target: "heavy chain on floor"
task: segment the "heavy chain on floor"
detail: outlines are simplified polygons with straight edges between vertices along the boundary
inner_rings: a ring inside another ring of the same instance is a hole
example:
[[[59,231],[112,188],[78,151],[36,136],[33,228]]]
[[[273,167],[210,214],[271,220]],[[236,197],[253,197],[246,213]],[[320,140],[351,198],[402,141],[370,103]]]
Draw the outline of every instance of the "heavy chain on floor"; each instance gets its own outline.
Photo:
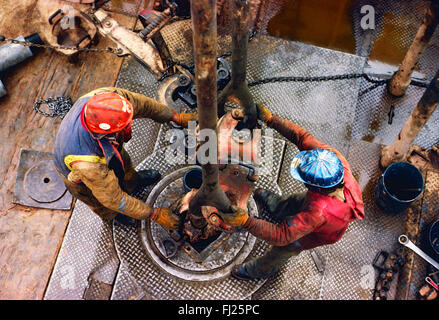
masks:
[[[36,112],[48,117],[53,117],[60,116],[62,119],[66,115],[73,105],[70,97],[64,97],[50,97],[46,99],[40,99],[36,101],[33,107]],[[48,109],[53,111],[50,113],[41,110],[40,107],[42,104],[46,104]]]

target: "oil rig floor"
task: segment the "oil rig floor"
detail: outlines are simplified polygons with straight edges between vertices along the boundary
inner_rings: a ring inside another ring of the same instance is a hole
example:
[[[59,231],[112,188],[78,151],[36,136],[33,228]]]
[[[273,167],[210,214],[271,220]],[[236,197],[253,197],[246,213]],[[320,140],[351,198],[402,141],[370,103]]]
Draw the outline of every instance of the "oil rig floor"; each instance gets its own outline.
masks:
[[[375,282],[372,261],[380,250],[391,252],[398,249],[397,237],[405,232],[406,213],[396,216],[386,215],[375,205],[373,192],[382,173],[378,166],[381,144],[391,144],[422,94],[425,88],[411,87],[406,97],[395,102],[386,98],[385,86],[375,86],[363,78],[319,82],[290,82],[259,85],[250,88],[255,101],[263,103],[275,114],[299,124],[326,143],[335,147],[345,154],[363,191],[366,214],[365,220],[352,222],[346,234],[338,243],[303,252],[288,262],[277,275],[267,280],[245,282],[236,280],[227,275],[217,280],[205,270],[205,281],[199,281],[192,277],[197,271],[188,266],[180,266],[177,258],[169,264],[180,267],[180,273],[167,270],[149,251],[144,228],[139,225],[129,227],[116,223],[105,223],[93,214],[83,203],[77,202],[45,295],[45,299],[80,299],[86,297],[104,297],[112,299],[352,299],[371,299]],[[367,58],[301,43],[283,40],[261,34],[249,43],[248,82],[268,77],[295,76],[325,76],[363,73],[368,65]],[[156,168],[165,176],[185,166],[168,164],[165,149],[170,145],[167,125],[160,126],[148,120],[135,120],[133,127],[133,139],[126,145],[137,169]],[[278,135],[271,136],[265,127],[262,144],[272,140],[277,161],[272,165],[272,169],[262,173],[257,185],[284,194],[305,191],[304,187],[289,176],[290,161],[298,151],[295,146]],[[125,59],[116,86],[156,97],[160,84],[135,59]],[[425,272],[425,263],[417,259],[409,282],[395,281],[388,295],[391,300],[402,297],[413,298]],[[163,35],[177,60],[187,62],[177,52],[190,52],[192,44],[181,40],[178,34],[191,33],[189,21],[180,21],[164,30]],[[427,221],[433,205],[437,206],[437,173],[429,172],[426,176],[425,196],[413,204],[412,208]],[[439,120],[437,113],[429,122],[415,143],[428,148],[436,143]],[[248,254],[249,257],[261,255],[268,246],[258,239]],[[386,114],[391,104],[395,105],[396,114],[392,125],[388,124]],[[219,40],[221,54],[230,48],[229,38]],[[75,286],[70,286],[65,280],[69,271],[75,274]],[[151,187],[138,196],[147,200]],[[181,102],[181,108],[190,109]]]
[[[378,165],[381,146],[392,143],[426,89],[411,85],[403,99],[390,99],[385,86],[372,83],[361,77],[315,82],[296,81],[261,84],[250,87],[254,100],[267,106],[273,113],[301,125],[322,141],[337,148],[346,156],[363,191],[366,219],[351,223],[343,238],[335,244],[304,252],[289,261],[276,276],[266,280],[244,282],[233,279],[218,266],[218,272],[209,272],[202,268],[215,264],[215,253],[203,255],[204,263],[198,266],[187,262],[187,257],[176,255],[172,261],[161,261],[156,251],[152,250],[149,236],[161,233],[155,225],[142,223],[131,227],[114,222],[104,222],[78,200],[72,211],[36,209],[11,204],[20,150],[24,148],[52,152],[56,131],[61,121],[36,114],[31,107],[37,99],[61,95],[77,98],[95,88],[113,85],[154,97],[162,85],[132,57],[121,59],[112,55],[89,55],[76,64],[66,63],[66,58],[52,50],[38,55],[1,77],[5,83],[19,83],[8,88],[9,95],[0,100],[0,113],[4,118],[0,126],[2,149],[0,159],[0,298],[5,299],[225,299],[276,299],[367,300],[372,298],[376,275],[372,264],[376,254],[382,250],[392,252],[400,248],[396,238],[407,231],[407,224],[417,222],[419,230],[432,221],[439,208],[439,172],[431,171],[424,172],[425,192],[408,210],[397,216],[386,215],[375,204],[374,191],[382,172]],[[376,4],[377,15],[376,28],[372,30],[361,30],[359,9],[352,15],[356,48],[353,54],[273,37],[262,31],[249,44],[247,72],[248,82],[266,78],[287,76],[312,77],[367,73],[376,79],[388,79],[397,68],[372,60],[385,39],[398,40],[399,51],[405,52],[414,36],[422,18],[426,2],[421,0],[403,1],[391,0]],[[138,119],[133,122],[133,138],[126,146],[137,169],[151,168],[159,170],[164,178],[188,168],[184,165],[169,164],[166,160],[166,150],[170,144],[167,125],[158,125],[150,120]],[[262,171],[257,185],[285,195],[306,190],[288,174],[291,160],[298,151],[294,145],[263,127],[262,148],[271,145],[276,156],[269,170]],[[8,0],[0,0],[1,13],[0,29],[8,37],[13,38],[22,33],[30,34],[38,28],[29,12],[35,13],[35,0],[19,0],[11,7]],[[409,253],[410,259],[394,281],[388,299],[416,299],[416,292],[424,282],[427,266],[421,258]],[[162,34],[174,59],[186,64],[192,64],[190,20],[180,20],[163,28]],[[439,38],[437,30],[420,62],[415,76],[429,83],[439,66]],[[414,143],[426,149],[438,144],[439,113],[435,112]],[[268,248],[267,244],[242,232],[237,238],[237,244],[245,242],[237,254],[238,258],[259,256]],[[141,1],[129,0],[134,16],[112,14],[119,23],[134,29]],[[219,38],[219,55],[231,50],[230,35]],[[166,201],[159,198],[151,200],[153,186],[135,195],[147,201]],[[114,45],[109,39],[101,39],[98,48]],[[355,0],[354,8],[361,8],[367,0]],[[392,108],[395,114],[391,125],[387,114]],[[180,101],[179,105],[187,111],[191,110]],[[227,264],[237,257],[227,257]]]

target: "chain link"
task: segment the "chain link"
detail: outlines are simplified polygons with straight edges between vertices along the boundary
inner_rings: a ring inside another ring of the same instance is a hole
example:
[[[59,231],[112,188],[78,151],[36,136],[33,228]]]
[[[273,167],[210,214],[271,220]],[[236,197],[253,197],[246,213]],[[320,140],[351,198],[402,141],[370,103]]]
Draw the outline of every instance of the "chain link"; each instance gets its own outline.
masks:
[[[111,47],[103,48],[105,49],[99,48],[89,48],[83,47],[85,48],[73,47],[65,46],[59,45],[61,46],[56,46],[45,44],[36,44],[31,42],[25,41],[20,41],[15,39],[9,38],[0,38],[0,42],[5,41],[29,47],[47,48],[50,49],[70,50],[79,51],[92,52],[111,53],[117,55],[121,54],[122,52],[123,51],[119,48]]]
[[[33,107],[36,112],[48,117],[54,117],[59,116],[63,119],[72,106],[72,101],[70,97],[64,97],[50,97],[46,99],[40,99],[35,102]],[[50,113],[41,110],[40,107],[42,104],[46,104],[48,109],[53,111]]]

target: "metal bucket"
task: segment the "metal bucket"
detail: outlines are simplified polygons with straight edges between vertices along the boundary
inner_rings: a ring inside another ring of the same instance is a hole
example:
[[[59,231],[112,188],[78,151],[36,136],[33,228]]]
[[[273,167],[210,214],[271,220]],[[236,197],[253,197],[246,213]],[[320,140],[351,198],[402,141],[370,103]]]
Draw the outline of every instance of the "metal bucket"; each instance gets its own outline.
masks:
[[[396,162],[389,166],[381,177],[375,191],[375,200],[378,207],[385,212],[391,214],[396,214],[403,211],[414,201],[421,195],[424,189],[424,180],[422,174],[418,168],[411,164],[406,162]]]

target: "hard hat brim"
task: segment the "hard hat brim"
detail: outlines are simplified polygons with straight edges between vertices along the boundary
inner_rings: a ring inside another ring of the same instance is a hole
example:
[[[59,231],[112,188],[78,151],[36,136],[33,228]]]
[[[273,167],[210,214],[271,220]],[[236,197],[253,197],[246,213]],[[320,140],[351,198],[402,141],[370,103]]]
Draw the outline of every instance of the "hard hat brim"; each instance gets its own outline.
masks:
[[[295,179],[304,183],[304,184],[316,187],[323,188],[330,188],[335,186],[342,182],[344,177],[344,171],[343,173],[339,179],[331,184],[326,186],[313,184],[304,180],[301,176],[298,170],[299,166],[303,159],[306,154],[309,150],[304,150],[306,151],[299,152],[293,159],[290,166],[290,175]]]

